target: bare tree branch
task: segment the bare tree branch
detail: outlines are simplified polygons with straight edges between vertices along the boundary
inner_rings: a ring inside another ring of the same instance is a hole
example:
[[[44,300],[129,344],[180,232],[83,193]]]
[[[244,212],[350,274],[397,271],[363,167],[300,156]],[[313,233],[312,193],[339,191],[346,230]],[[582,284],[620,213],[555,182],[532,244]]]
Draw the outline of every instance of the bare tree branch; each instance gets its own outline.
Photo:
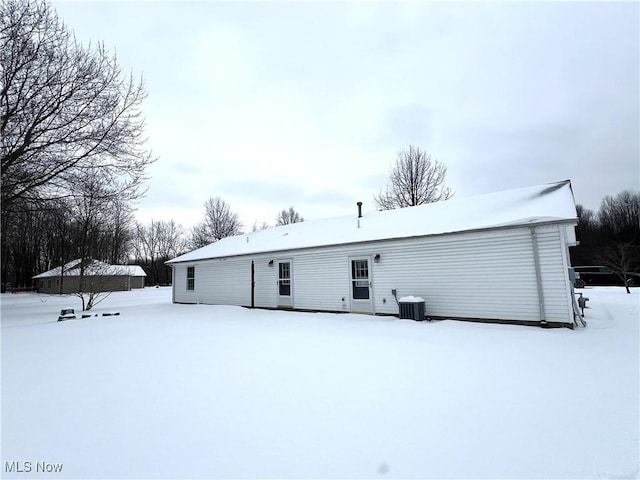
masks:
[[[36,194],[43,198],[57,196],[70,188],[86,168],[100,168],[109,179],[117,179],[133,196],[140,195],[140,187],[145,178],[145,169],[153,160],[143,137],[144,123],[140,108],[146,94],[142,80],[136,82],[132,76],[123,78],[115,56],[109,55],[102,44],[85,47],[77,43],[71,33],[58,18],[48,2],[40,0],[6,0],[0,6],[0,157],[2,180],[2,209],[7,211],[16,200]]]
[[[158,221],[152,220],[148,225],[136,224],[134,245],[136,262],[142,265],[148,275],[148,280],[153,284],[167,284],[171,282],[171,269],[165,265],[166,261],[183,253],[187,246],[183,227],[173,220],[167,221]]]
[[[265,221],[260,222],[259,224],[257,218],[253,223],[251,231],[254,232],[268,229],[272,227],[272,226]]]
[[[639,255],[640,250],[639,246],[630,242],[615,242],[603,249],[596,259],[605,266],[611,269],[623,282],[627,293],[631,293],[629,287],[633,284],[633,280],[638,278],[631,275],[634,264],[640,260]]]
[[[276,218],[276,226],[302,222],[305,220],[295,209],[292,205],[289,209],[284,209],[280,212],[278,214]]]
[[[192,228],[192,247],[198,248],[217,241],[223,238],[239,234],[241,233],[242,225],[236,213],[232,212],[229,204],[219,197],[211,197],[205,203],[205,218],[201,223]]]
[[[448,199],[454,195],[452,189],[444,184],[447,171],[446,166],[437,159],[433,159],[431,155],[416,147],[411,145],[407,148],[399,151],[395,162],[390,172],[389,184],[378,195],[374,195],[374,200],[379,210],[386,210],[430,203]]]
[[[598,214],[598,220],[602,228],[611,237],[619,241],[627,241],[640,242],[640,192],[636,192],[625,190],[614,196],[607,196],[602,200],[600,210]]]

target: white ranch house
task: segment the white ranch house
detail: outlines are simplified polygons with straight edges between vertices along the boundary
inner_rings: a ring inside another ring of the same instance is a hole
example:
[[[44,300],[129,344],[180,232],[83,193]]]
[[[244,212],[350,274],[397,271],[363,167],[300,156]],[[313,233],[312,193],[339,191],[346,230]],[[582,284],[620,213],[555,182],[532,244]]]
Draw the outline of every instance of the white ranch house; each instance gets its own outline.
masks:
[[[173,302],[235,305],[251,307],[398,315],[397,298],[413,294],[426,300],[425,316],[519,323],[546,326],[572,326],[574,319],[573,285],[569,277],[569,247],[576,245],[575,230],[577,215],[570,181],[554,183],[394,210],[365,212],[360,219],[356,210],[349,216],[292,224],[227,238],[168,261],[173,269]]]

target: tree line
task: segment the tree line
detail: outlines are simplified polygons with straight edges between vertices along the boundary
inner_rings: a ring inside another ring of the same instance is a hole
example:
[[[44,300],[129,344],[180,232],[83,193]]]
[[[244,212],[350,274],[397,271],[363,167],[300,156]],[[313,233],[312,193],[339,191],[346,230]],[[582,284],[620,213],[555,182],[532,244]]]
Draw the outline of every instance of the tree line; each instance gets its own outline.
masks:
[[[145,269],[150,284],[169,284],[172,274],[164,262],[182,253],[243,232],[238,216],[221,197],[211,197],[205,202],[203,219],[189,230],[172,220],[153,220],[145,224],[134,221],[134,203],[144,196],[148,167],[156,160],[144,139],[145,122],[142,113],[142,104],[147,94],[143,79],[121,73],[115,57],[100,44],[84,46],[77,41],[46,0],[4,0],[0,5],[0,102],[1,228],[1,282],[30,287],[34,275],[76,259],[87,265],[91,259],[111,264],[137,263]],[[597,264],[608,265],[620,271],[639,271],[639,192],[626,191],[605,198],[597,213],[578,205],[577,237],[581,244],[570,251],[573,265]],[[389,172],[389,182],[373,199],[379,210],[400,208],[445,200],[455,193],[446,183],[447,166],[418,146],[411,145],[399,150]],[[275,226],[304,221],[303,217],[292,206],[277,213]],[[271,224],[255,221],[252,231],[270,228]]]
[[[569,249],[573,266],[604,266],[609,268],[615,273],[627,284],[628,272],[640,272],[640,191],[625,190],[614,196],[606,196],[602,201],[598,211],[588,209],[579,204],[576,206],[578,221],[576,229],[576,235],[579,245]]]
[[[77,191],[72,198],[49,203],[46,208],[38,208],[22,211],[12,211],[12,222],[2,229],[2,283],[20,287],[32,287],[32,277],[73,260],[96,260],[113,265],[133,264],[140,265],[147,275],[146,281],[147,285],[166,285],[171,283],[171,269],[164,262],[186,252],[209,244],[226,237],[243,233],[243,227],[237,214],[233,212],[229,204],[219,197],[212,197],[205,202],[203,220],[188,230],[174,220],[151,220],[146,223],[135,221],[131,207],[116,197],[101,196],[95,184],[88,191]],[[303,221],[302,216],[291,206],[279,212],[275,219],[275,226]],[[258,227],[254,224],[252,230],[271,228],[269,224],[264,223]]]
[[[131,262],[142,266],[148,276],[147,283],[154,285],[166,285],[171,283],[171,269],[164,262],[190,250],[203,247],[227,237],[244,233],[243,226],[230,204],[219,197],[210,197],[204,204],[204,212],[202,220],[190,229],[186,229],[181,225],[172,220],[168,221],[153,221],[144,225],[135,221],[131,238]],[[292,207],[280,211],[275,218],[275,226],[304,221],[303,217]],[[255,221],[251,231],[262,230],[273,226],[266,223],[259,225]]]

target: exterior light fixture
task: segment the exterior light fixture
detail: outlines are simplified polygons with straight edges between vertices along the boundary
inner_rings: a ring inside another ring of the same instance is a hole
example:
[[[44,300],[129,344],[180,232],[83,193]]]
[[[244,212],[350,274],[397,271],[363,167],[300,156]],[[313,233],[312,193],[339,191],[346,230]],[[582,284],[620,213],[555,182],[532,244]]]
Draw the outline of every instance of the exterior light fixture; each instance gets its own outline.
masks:
[[[274,264],[274,260],[272,258],[268,263],[268,264],[271,268]]]
[[[376,254],[374,257],[374,261],[375,263],[379,263],[380,262],[380,258],[381,258],[380,254]]]

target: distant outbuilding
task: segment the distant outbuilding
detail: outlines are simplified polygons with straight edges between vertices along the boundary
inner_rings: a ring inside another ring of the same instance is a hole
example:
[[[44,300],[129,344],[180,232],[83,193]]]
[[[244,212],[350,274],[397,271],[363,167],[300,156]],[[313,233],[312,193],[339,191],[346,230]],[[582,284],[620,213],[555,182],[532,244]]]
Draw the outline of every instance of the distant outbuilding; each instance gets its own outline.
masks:
[[[424,299],[426,318],[455,318],[549,326],[572,326],[574,321],[573,285],[569,276],[569,247],[576,245],[575,230],[577,216],[571,184],[569,180],[560,182],[393,210],[362,212],[360,208],[350,216],[291,224],[227,238],[166,262],[173,268],[173,301],[177,303],[223,304],[255,307],[399,315],[398,298],[412,295]]]
[[[33,277],[35,285],[40,293],[59,294],[68,294],[80,291],[106,292],[111,291],[125,291],[143,288],[146,275],[142,267],[135,265],[112,265],[92,259],[88,260],[83,263],[79,258]]]

